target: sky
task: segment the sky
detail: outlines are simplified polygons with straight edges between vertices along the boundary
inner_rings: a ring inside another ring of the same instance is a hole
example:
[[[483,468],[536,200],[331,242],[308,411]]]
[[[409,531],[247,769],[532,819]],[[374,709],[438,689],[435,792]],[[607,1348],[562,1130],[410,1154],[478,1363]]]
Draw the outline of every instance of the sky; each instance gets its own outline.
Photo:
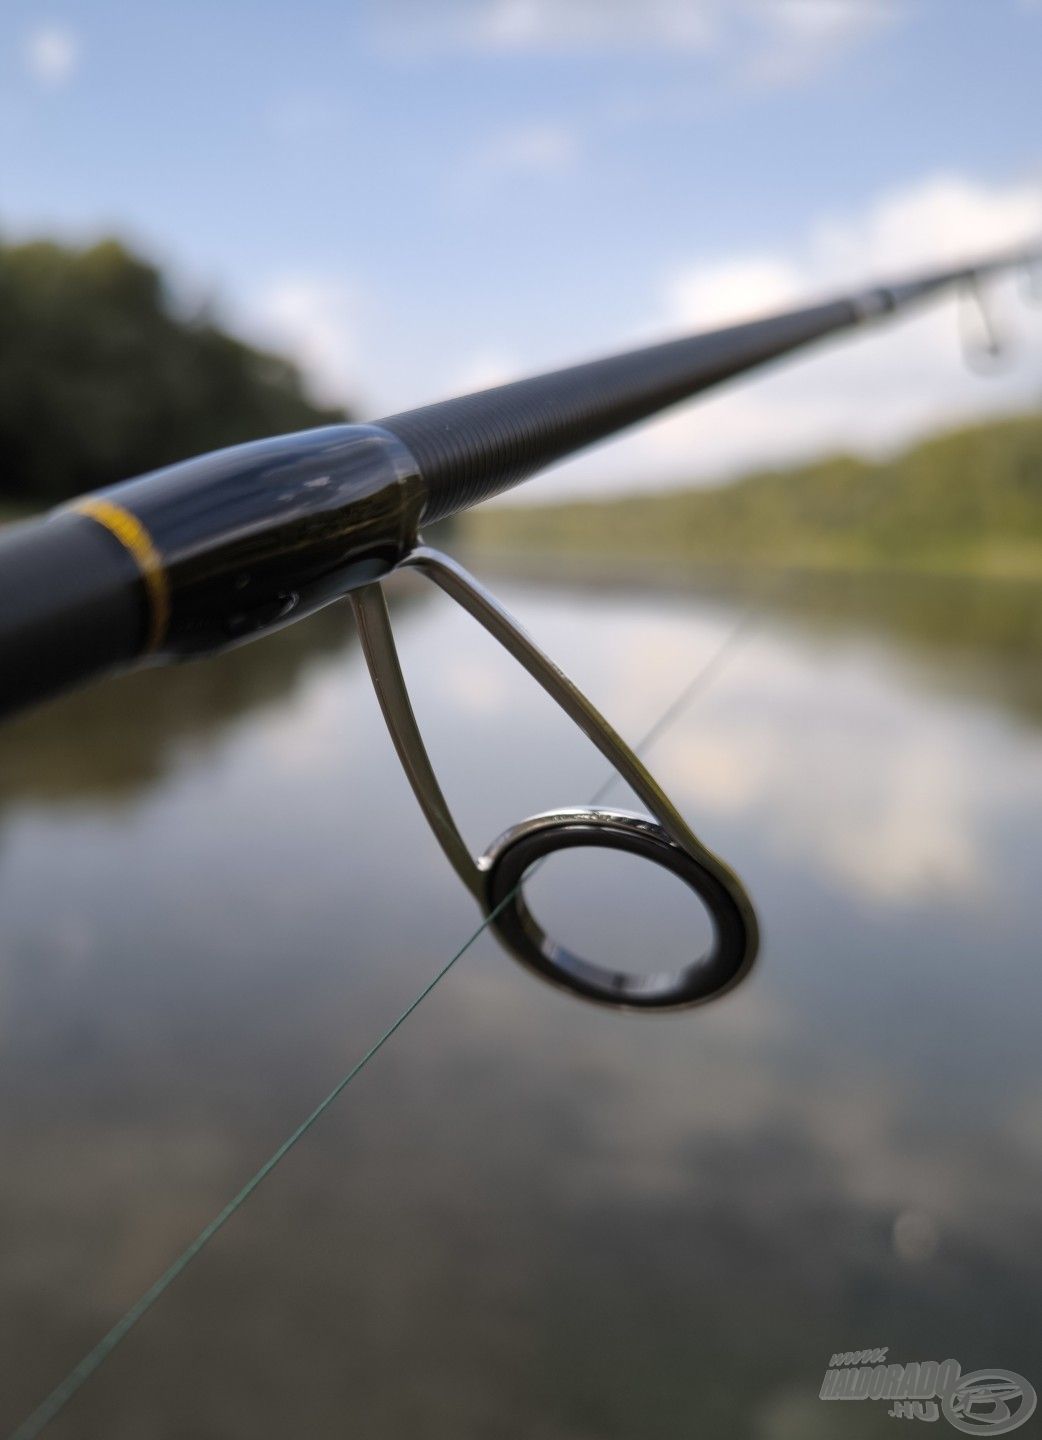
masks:
[[[9,240],[45,233],[77,243],[115,232],[164,266],[182,304],[210,302],[237,333],[295,356],[318,397],[349,404],[361,419],[737,318],[1042,235],[1042,148],[1039,137],[1042,0],[353,0],[183,0],[175,7],[120,0],[7,0],[0,15],[0,235]],[[1018,281],[994,287],[990,306],[1008,349],[992,374],[974,373],[959,339],[980,323],[971,307],[951,301],[740,381],[549,472],[525,490],[533,497],[712,480],[841,450],[880,454],[936,429],[1042,400],[1042,310],[1023,304]]]

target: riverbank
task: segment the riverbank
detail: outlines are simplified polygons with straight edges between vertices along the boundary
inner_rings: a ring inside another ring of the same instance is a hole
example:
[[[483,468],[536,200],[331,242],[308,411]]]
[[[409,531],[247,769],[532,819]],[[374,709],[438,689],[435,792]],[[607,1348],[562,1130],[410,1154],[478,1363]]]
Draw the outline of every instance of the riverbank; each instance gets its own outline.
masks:
[[[512,556],[530,572],[547,566],[659,584],[665,575],[681,580],[705,571],[947,576],[1042,581],[1042,415],[1032,413],[946,434],[924,442],[887,461],[870,462],[843,455],[810,466],[754,474],[725,485],[634,494],[619,498],[538,506],[522,504],[483,507],[461,519],[460,539],[468,548],[499,557]]]

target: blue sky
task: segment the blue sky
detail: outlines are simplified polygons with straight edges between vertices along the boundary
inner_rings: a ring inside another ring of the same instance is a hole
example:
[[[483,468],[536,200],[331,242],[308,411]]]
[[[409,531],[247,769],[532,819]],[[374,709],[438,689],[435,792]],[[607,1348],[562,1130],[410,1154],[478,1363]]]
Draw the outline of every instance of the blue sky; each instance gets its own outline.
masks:
[[[1034,0],[394,0],[381,4],[185,0],[178,6],[9,0],[0,19],[0,230],[8,235],[121,233],[167,265],[187,296],[214,295],[229,324],[298,355],[321,393],[346,398],[369,416],[777,303],[1042,230],[1039,112],[1042,6]],[[964,373],[951,312],[938,312],[740,387],[569,466],[538,489],[723,475],[748,464],[844,446],[875,449],[963,415],[1026,404],[1042,395],[1042,316],[996,298],[1021,340],[1007,372],[983,380]]]

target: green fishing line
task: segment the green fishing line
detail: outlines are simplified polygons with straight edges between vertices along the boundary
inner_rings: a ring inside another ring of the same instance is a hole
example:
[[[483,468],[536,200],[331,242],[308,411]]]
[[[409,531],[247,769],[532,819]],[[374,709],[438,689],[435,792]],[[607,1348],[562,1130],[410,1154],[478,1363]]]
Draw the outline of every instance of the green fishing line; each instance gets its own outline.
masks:
[[[514,897],[520,885],[515,887],[490,913],[358,1061],[174,1261],[11,1435],[8,1440],[35,1440],[170,1287],[426,999]],[[633,749],[638,754],[677,720],[690,703],[717,678],[749,633],[750,615],[746,614]],[[614,772],[589,803],[597,803],[614,777]]]

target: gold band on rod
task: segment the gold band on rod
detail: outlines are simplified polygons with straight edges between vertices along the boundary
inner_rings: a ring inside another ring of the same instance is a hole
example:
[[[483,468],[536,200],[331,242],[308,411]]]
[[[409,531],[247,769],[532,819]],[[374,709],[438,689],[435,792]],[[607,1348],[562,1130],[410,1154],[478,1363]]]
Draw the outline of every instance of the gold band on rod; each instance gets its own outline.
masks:
[[[165,565],[148,531],[137,517],[113,502],[98,498],[87,497],[76,502],[71,508],[106,528],[127,550],[136,564],[146,591],[149,608],[149,629],[143,653],[151,653],[157,650],[166,635],[170,612],[170,589]]]

